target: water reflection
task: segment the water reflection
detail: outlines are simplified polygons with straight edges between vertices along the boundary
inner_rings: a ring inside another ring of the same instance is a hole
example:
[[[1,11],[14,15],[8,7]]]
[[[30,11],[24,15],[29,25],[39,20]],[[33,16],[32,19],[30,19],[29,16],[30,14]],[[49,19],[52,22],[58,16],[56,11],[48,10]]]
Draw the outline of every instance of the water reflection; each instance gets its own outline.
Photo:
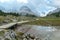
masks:
[[[25,35],[30,34],[42,39],[43,40],[47,39],[52,36],[50,35],[54,35],[53,34],[52,32],[58,30],[56,28],[52,27],[44,26],[32,25],[31,24],[31,28],[25,33]],[[25,26],[22,27],[25,27],[26,26],[27,28],[26,24]],[[29,26],[28,25],[28,27],[29,27]]]
[[[36,25],[32,27],[33,29],[43,31],[56,31],[57,29],[53,27],[43,26],[38,26]]]

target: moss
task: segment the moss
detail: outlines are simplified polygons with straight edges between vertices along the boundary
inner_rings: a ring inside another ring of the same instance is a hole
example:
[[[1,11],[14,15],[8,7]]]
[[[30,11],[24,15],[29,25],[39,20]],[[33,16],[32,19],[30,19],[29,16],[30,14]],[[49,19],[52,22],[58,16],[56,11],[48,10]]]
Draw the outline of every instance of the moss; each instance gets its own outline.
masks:
[[[22,36],[24,33],[20,32],[17,33],[17,34]]]
[[[11,39],[5,38],[5,40],[9,40]]]
[[[4,35],[4,31],[0,31],[0,36],[3,36]]]

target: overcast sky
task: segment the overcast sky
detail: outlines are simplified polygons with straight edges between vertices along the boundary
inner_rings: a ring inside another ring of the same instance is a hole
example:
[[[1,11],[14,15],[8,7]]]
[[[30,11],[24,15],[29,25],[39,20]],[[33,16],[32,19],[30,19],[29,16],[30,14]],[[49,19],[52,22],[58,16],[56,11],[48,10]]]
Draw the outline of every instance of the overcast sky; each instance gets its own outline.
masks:
[[[34,10],[39,12],[36,14],[39,15],[39,14],[44,16],[45,15],[48,13],[49,12],[53,10],[55,10],[55,9],[60,7],[60,0],[0,0],[0,6],[4,8],[6,9],[4,10],[11,11],[10,9],[12,9],[12,11],[15,10],[15,11],[18,10],[19,12],[20,7],[24,5],[28,5],[31,9],[33,12]],[[45,14],[44,13],[45,11]]]

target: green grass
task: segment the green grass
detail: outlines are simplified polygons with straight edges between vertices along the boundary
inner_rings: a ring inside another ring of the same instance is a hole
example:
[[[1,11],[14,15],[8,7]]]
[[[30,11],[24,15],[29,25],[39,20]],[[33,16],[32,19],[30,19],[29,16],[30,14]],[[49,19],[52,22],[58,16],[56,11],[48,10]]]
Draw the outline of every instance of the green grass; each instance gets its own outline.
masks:
[[[48,17],[50,18],[44,17],[46,18],[37,18],[40,20],[31,22],[27,23],[33,25],[38,25],[49,26],[49,25],[54,26],[60,26],[60,18],[54,18]]]

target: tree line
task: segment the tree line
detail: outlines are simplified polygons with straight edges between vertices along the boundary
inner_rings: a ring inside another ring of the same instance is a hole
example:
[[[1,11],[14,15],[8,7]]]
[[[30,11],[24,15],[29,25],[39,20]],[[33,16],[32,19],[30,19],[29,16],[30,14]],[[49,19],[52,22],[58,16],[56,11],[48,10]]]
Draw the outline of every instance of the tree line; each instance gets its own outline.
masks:
[[[19,14],[17,13],[11,13],[13,12],[6,13],[1,10],[0,11],[0,16],[4,16],[8,15],[19,16]]]
[[[14,13],[12,12],[6,13],[1,10],[0,11],[0,16],[5,16],[9,15],[18,16],[23,16],[23,15],[18,13]],[[28,14],[24,15],[24,16],[31,17],[37,17],[35,15],[31,14]]]

